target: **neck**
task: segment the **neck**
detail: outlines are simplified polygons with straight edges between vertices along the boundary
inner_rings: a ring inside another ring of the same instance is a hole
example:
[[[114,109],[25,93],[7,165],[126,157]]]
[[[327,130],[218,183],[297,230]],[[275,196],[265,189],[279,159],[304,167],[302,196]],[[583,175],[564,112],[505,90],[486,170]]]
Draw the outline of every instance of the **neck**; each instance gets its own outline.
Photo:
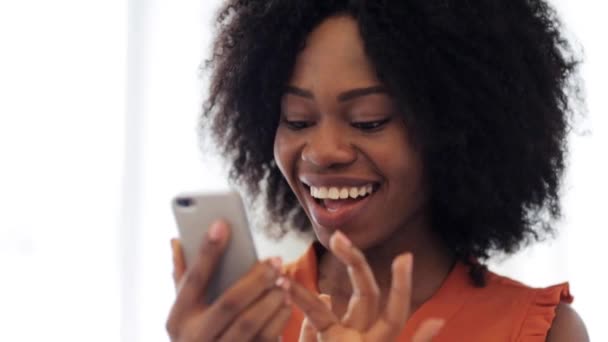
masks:
[[[385,303],[390,289],[391,279],[391,265],[395,257],[405,252],[413,253],[414,258],[414,264],[412,276],[412,285],[411,312],[413,312],[431,297],[441,286],[454,264],[455,258],[432,231],[424,218],[407,226],[399,229],[383,241],[363,251],[375,277],[382,295],[381,303]],[[319,277],[318,283],[320,291],[332,296],[332,304],[336,313],[340,315],[345,311],[352,291],[346,267],[331,253],[323,253],[319,261]]]

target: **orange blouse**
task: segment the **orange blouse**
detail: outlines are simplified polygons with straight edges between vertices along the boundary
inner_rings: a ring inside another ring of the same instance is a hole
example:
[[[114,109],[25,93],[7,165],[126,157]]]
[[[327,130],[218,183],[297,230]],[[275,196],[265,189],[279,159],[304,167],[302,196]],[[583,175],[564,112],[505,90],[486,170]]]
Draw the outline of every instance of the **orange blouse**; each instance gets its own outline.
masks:
[[[429,318],[441,318],[447,320],[441,331],[433,341],[467,341],[471,342],[506,341],[517,341],[530,342],[545,341],[555,315],[556,306],[561,302],[571,303],[573,299],[569,292],[569,287],[567,283],[545,288],[532,288],[505,277],[488,272],[486,287],[476,288],[470,282],[466,266],[462,264],[456,264],[438,291],[409,318],[403,331],[397,341],[409,342],[420,323]],[[285,273],[315,293],[319,293],[317,285],[317,258],[313,244],[296,262],[286,266]],[[289,342],[298,341],[303,315],[299,309],[295,308],[283,334],[283,341]]]

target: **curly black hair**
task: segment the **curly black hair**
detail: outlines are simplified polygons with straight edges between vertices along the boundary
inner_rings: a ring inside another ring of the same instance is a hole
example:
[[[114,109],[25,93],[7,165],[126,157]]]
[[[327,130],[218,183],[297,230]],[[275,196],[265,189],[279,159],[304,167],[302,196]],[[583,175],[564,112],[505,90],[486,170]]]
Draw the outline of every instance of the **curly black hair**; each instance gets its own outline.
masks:
[[[433,228],[457,257],[471,266],[471,275],[476,284],[483,285],[485,270],[483,263],[493,252],[512,253],[522,246],[553,232],[553,224],[560,216],[559,190],[567,151],[567,137],[575,111],[571,99],[576,92],[580,60],[564,34],[554,9],[543,0],[230,0],[219,11],[212,56],[205,66],[211,70],[210,89],[201,120],[201,135],[209,130],[230,163],[230,179],[244,186],[253,197],[263,196],[271,220],[304,231],[310,230],[310,223],[274,161],[273,143],[280,116],[280,101],[299,52],[304,48],[308,34],[326,18],[335,15],[350,15],[357,21],[367,55],[376,69],[377,76],[390,91],[401,111],[422,157],[430,184],[430,208]]]

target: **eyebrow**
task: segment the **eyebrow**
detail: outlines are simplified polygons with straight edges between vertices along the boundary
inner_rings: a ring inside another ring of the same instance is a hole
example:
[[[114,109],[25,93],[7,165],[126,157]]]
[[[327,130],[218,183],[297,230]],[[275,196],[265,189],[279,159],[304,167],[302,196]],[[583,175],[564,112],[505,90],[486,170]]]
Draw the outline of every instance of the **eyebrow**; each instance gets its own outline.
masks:
[[[340,102],[345,102],[359,97],[366,96],[374,94],[388,94],[386,87],[377,85],[369,87],[352,89],[339,94],[336,99]],[[303,89],[293,86],[285,86],[285,93],[291,94],[296,96],[303,97],[309,99],[314,99],[314,95],[311,91]]]

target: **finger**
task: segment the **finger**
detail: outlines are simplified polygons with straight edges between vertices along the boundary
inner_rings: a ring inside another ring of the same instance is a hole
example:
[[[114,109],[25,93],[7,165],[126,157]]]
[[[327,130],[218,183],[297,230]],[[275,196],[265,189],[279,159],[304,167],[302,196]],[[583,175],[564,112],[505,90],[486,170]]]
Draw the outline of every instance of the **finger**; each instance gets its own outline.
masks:
[[[302,326],[300,332],[299,342],[317,342],[317,331],[306,317],[303,321]],[[332,310],[331,296],[324,294],[320,294],[319,299],[326,305],[328,309]]]
[[[411,301],[413,257],[411,254],[407,253],[399,256],[393,261],[392,268],[392,272],[391,289],[389,293],[388,300],[384,317],[388,322],[393,324],[396,328],[400,328],[406,321],[409,316]]]
[[[332,305],[331,296],[330,296],[326,294],[321,294],[320,293],[319,298],[325,304],[327,308],[331,310],[332,309]]]
[[[273,317],[262,329],[255,340],[260,342],[271,341],[276,342],[281,335],[287,322],[288,322],[292,312],[292,307],[290,303],[285,303]]]
[[[388,340],[393,339],[400,334],[409,316],[411,301],[412,273],[412,266],[413,258],[411,254],[407,253],[399,256],[393,261],[392,268],[392,275],[391,288],[385,310],[382,313],[380,318],[372,328],[369,333],[379,340]]]
[[[206,311],[205,319],[202,324],[207,330],[208,336],[217,336],[234,322],[235,318],[255,302],[267,293],[276,288],[275,283],[279,276],[280,263],[275,260],[267,260],[263,262],[259,262],[242,278],[238,282],[223,293]],[[247,323],[242,324],[247,325]]]
[[[250,341],[259,333],[275,313],[277,313],[285,303],[286,295],[280,288],[274,288],[266,293],[242,312],[229,326],[220,338],[220,342],[245,341]]]
[[[182,248],[181,243],[179,239],[171,239],[172,256],[173,264],[173,275],[174,285],[176,289],[177,289],[180,282],[186,270],[186,267]]]
[[[347,310],[342,320],[343,325],[359,330],[365,330],[376,321],[379,309],[380,292],[373,273],[362,252],[352,245],[352,244],[344,234],[338,231],[332,235],[330,242],[330,247],[333,253],[343,262],[347,265],[348,274],[352,284],[353,290],[348,306]]]
[[[429,319],[424,321],[414,335],[412,342],[431,342],[433,338],[437,335],[445,323],[444,320],[438,319]]]
[[[298,341],[301,342],[317,342],[317,331],[307,318],[306,317],[303,321],[300,332],[300,335]]]
[[[339,325],[338,319],[322,300],[305,288],[296,282],[287,281],[282,287],[288,292],[290,300],[301,309],[311,324],[319,333],[323,333],[334,326]]]
[[[188,268],[183,277],[184,281],[180,285],[175,303],[171,311],[167,325],[169,329],[174,326],[175,322],[179,322],[185,313],[188,312],[201,305],[202,298],[204,298],[204,291],[217,263],[221,256],[229,238],[229,227],[224,221],[216,221],[210,228],[203,241],[198,257],[192,266]]]

